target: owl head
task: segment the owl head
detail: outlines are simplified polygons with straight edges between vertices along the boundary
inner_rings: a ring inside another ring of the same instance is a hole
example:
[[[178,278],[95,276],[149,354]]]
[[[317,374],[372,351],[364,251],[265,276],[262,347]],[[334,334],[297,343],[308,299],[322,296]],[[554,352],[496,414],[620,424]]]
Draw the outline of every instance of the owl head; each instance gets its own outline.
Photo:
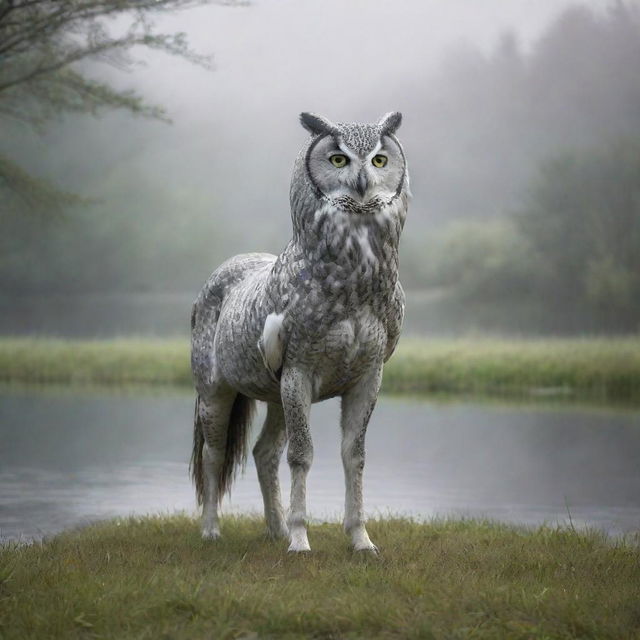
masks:
[[[318,199],[357,213],[373,212],[389,204],[406,189],[408,178],[404,153],[395,133],[401,124],[402,116],[399,112],[391,112],[382,117],[377,124],[354,123],[350,124],[334,123],[324,117],[310,113],[301,113],[300,118],[302,124],[313,136],[304,154],[304,163],[300,168]]]

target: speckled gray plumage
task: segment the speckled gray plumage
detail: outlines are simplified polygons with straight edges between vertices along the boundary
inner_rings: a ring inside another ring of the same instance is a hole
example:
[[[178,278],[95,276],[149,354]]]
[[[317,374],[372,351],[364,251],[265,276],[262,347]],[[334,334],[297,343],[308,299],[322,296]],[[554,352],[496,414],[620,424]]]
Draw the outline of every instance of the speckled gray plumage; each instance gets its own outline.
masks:
[[[295,161],[290,193],[293,236],[280,255],[253,253],[232,257],[212,274],[194,304],[192,316],[192,366],[196,388],[201,402],[227,413],[236,395],[269,402],[274,407],[283,407],[289,448],[289,462],[295,477],[298,461],[306,477],[312,451],[308,429],[308,403],[339,395],[345,397],[357,397],[357,415],[362,414],[362,444],[367,421],[375,403],[383,363],[391,356],[398,340],[404,312],[404,294],[398,279],[398,245],[406,214],[409,191],[406,166],[402,166],[400,184],[364,202],[343,194],[324,195],[309,173],[309,156],[314,146],[329,136],[344,148],[363,158],[380,146],[381,135],[404,164],[404,154],[393,132],[399,125],[399,114],[390,114],[378,124],[334,124],[324,119],[302,121],[313,133]],[[278,370],[271,370],[264,355],[265,320],[276,317],[281,355]],[[270,509],[280,509],[279,494],[274,499],[273,470],[261,478],[268,522]],[[298,530],[298,535],[291,533],[293,551],[308,548],[300,513],[289,516],[289,528]],[[304,491],[294,499],[294,492],[304,486],[304,477],[292,487],[292,514],[304,501]],[[353,535],[355,547],[372,548],[365,531]],[[275,536],[284,526],[280,516],[274,514],[268,528]],[[271,419],[274,444],[281,449],[282,438],[273,427],[277,420]],[[271,459],[263,442],[256,455]],[[368,379],[372,391],[356,392]],[[345,516],[345,527],[348,519],[363,520],[352,513]],[[352,525],[364,531],[363,521]],[[211,428],[218,433],[222,427]]]

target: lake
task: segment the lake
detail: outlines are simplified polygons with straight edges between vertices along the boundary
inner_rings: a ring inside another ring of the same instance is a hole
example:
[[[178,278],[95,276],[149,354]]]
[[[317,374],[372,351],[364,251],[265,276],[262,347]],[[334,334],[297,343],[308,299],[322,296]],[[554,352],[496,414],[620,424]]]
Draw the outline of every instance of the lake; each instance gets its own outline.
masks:
[[[382,396],[372,418],[368,432],[365,477],[365,505],[369,516],[395,514],[427,519],[436,516],[474,516],[522,524],[558,523],[599,528],[615,535],[640,530],[640,412],[564,405],[524,405],[469,401],[446,402]],[[2,540],[31,540],[95,520],[133,514],[195,512],[194,492],[187,474],[192,434],[193,396],[188,390],[171,389],[118,392],[79,390],[18,390],[7,388],[0,390],[0,536]],[[308,509],[317,520],[341,518],[344,488],[339,449],[338,402],[330,401],[312,407],[314,462],[308,480]],[[223,501],[223,512],[259,512],[262,506],[255,470],[250,459],[245,474],[236,482],[231,497]],[[284,496],[288,498],[288,470],[284,456],[281,471]]]

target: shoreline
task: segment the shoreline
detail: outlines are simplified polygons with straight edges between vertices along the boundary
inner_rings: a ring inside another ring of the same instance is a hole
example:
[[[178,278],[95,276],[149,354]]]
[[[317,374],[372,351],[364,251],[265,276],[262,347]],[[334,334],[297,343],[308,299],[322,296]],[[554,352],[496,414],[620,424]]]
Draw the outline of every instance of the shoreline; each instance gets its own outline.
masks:
[[[407,338],[401,341],[395,354],[385,366],[382,393],[389,394],[513,397],[531,400],[560,399],[640,403],[640,336],[609,338],[504,339],[496,338],[425,339]],[[47,338],[19,338],[1,337],[0,342],[0,384],[125,386],[130,385],[191,387],[189,345],[186,339],[125,338],[102,340],[74,340]]]

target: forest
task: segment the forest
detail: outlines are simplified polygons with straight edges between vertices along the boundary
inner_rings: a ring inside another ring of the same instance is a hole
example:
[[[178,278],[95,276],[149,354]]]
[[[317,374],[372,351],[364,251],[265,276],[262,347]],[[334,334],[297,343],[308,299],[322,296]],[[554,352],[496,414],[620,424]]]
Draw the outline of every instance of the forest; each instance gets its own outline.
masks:
[[[615,1],[605,11],[578,5],[563,10],[533,43],[523,44],[514,32],[506,32],[488,49],[465,42],[455,44],[433,65],[416,66],[417,82],[398,77],[393,88],[400,101],[411,105],[405,134],[414,194],[401,261],[402,280],[408,290],[431,291],[447,313],[476,315],[479,324],[500,329],[552,333],[636,331],[640,321],[640,64],[640,12],[635,4]],[[3,135],[0,141],[1,234],[0,239],[0,296],[52,293],[195,292],[215,265],[240,250],[280,250],[288,237],[287,174],[294,158],[289,141],[300,135],[291,112],[291,135],[272,156],[274,167],[258,143],[238,154],[227,131],[209,130],[214,143],[207,146],[195,135],[167,149],[185,129],[166,123],[166,113],[138,105],[138,119],[121,112],[92,115],[90,107],[67,112],[35,129],[7,116],[7,108],[0,109]],[[0,106],[30,110],[28,99],[0,90]],[[21,170],[39,197],[17,197],[14,187]],[[84,67],[109,80],[115,73],[103,64],[85,60]],[[246,206],[241,218],[234,207],[240,180],[254,187],[240,186]],[[48,205],[47,188],[56,193]]]

